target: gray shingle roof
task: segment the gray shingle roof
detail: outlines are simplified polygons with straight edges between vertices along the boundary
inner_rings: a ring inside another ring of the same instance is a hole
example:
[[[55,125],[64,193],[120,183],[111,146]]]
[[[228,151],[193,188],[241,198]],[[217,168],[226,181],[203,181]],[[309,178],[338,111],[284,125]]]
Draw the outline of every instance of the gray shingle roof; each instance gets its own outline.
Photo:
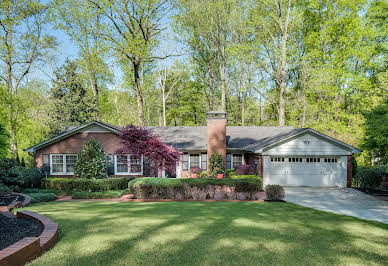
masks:
[[[254,151],[263,147],[300,132],[306,129],[295,129],[291,127],[262,127],[252,126],[248,127],[232,126],[227,126],[227,149],[239,149],[243,150]],[[206,126],[181,126],[179,127],[147,127],[162,138],[160,139],[167,144],[172,146],[177,149],[190,149],[207,150],[207,130]]]

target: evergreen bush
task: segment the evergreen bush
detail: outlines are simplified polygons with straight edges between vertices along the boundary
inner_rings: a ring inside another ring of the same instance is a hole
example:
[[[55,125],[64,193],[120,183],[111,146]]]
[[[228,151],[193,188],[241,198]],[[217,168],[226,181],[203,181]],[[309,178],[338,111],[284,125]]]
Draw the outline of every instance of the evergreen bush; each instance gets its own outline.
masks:
[[[99,179],[108,178],[107,167],[107,161],[103,146],[96,140],[92,139],[85,143],[82,148],[78,155],[78,157],[75,165],[75,169],[74,173],[76,177],[83,179]]]
[[[213,177],[217,176],[217,174],[224,174],[225,170],[224,165],[224,159],[221,154],[215,153],[213,154],[212,154],[209,160],[209,175]]]

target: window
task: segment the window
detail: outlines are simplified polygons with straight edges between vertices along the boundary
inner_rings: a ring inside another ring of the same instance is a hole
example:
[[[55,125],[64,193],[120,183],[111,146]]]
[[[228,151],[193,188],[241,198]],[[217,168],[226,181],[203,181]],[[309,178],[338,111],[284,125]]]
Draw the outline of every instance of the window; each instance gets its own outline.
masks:
[[[302,162],[303,161],[302,158],[296,157],[291,157],[290,159],[289,157],[289,162]]]
[[[50,154],[51,160],[50,159],[51,165],[51,174],[55,175],[59,175],[60,174],[65,175],[69,174],[70,175],[74,173],[74,167],[77,159],[77,155],[73,154]]]
[[[285,160],[285,158],[283,157],[271,157],[271,162],[284,162]]]
[[[234,169],[238,166],[243,164],[243,154],[232,154],[232,168]]]
[[[183,156],[182,160],[183,164],[183,170],[186,171],[188,170],[189,162],[188,163],[189,158],[188,153],[184,153]]]
[[[115,174],[127,175],[136,174],[142,174],[142,160],[143,162],[142,156],[138,155],[125,155],[119,154],[121,155],[116,155],[115,166]]]
[[[202,153],[201,156],[201,169],[203,170],[207,170],[207,155],[206,153]]]
[[[200,169],[200,154],[190,154],[190,169],[194,167],[199,167]]]
[[[313,163],[320,162],[320,158],[313,157],[311,158],[306,158],[306,162],[311,163]]]
[[[337,161],[337,158],[324,158],[324,162],[327,163],[337,163],[338,159]]]
[[[226,169],[231,169],[232,168],[231,165],[231,154],[229,153],[227,154],[226,155]]]

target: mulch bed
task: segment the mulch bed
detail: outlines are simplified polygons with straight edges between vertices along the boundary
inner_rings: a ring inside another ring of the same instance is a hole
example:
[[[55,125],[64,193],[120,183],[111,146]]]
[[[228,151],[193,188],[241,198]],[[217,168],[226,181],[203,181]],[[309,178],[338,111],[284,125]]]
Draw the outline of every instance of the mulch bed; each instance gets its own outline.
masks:
[[[26,237],[36,237],[40,236],[44,228],[43,225],[30,219],[20,218],[13,218],[7,217],[0,213],[0,234],[1,238],[0,243],[0,250],[1,250],[9,246]]]

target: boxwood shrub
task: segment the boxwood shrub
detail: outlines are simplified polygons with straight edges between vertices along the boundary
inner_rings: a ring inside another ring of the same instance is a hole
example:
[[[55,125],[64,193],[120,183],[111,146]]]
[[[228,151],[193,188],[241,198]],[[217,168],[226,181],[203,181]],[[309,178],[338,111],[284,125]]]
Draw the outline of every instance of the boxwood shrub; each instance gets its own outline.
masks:
[[[214,187],[227,187],[231,188],[236,192],[256,193],[262,190],[262,180],[259,178],[237,179],[216,179],[208,178],[196,179],[192,178],[184,179],[177,179],[155,178],[147,177],[149,178],[138,178],[133,180],[128,183],[128,187],[131,193],[133,193],[137,198],[148,199],[174,199],[179,192],[185,199],[189,199],[193,190],[211,191]]]
[[[124,178],[119,178],[97,179],[81,179],[59,178],[48,178],[44,180],[44,185],[46,189],[60,190],[67,191],[84,191],[93,192],[113,190],[123,190],[127,188],[128,180],[130,179]]]
[[[35,203],[42,202],[52,201],[56,199],[56,194],[52,193],[30,193],[28,194],[31,198],[31,203]]]

